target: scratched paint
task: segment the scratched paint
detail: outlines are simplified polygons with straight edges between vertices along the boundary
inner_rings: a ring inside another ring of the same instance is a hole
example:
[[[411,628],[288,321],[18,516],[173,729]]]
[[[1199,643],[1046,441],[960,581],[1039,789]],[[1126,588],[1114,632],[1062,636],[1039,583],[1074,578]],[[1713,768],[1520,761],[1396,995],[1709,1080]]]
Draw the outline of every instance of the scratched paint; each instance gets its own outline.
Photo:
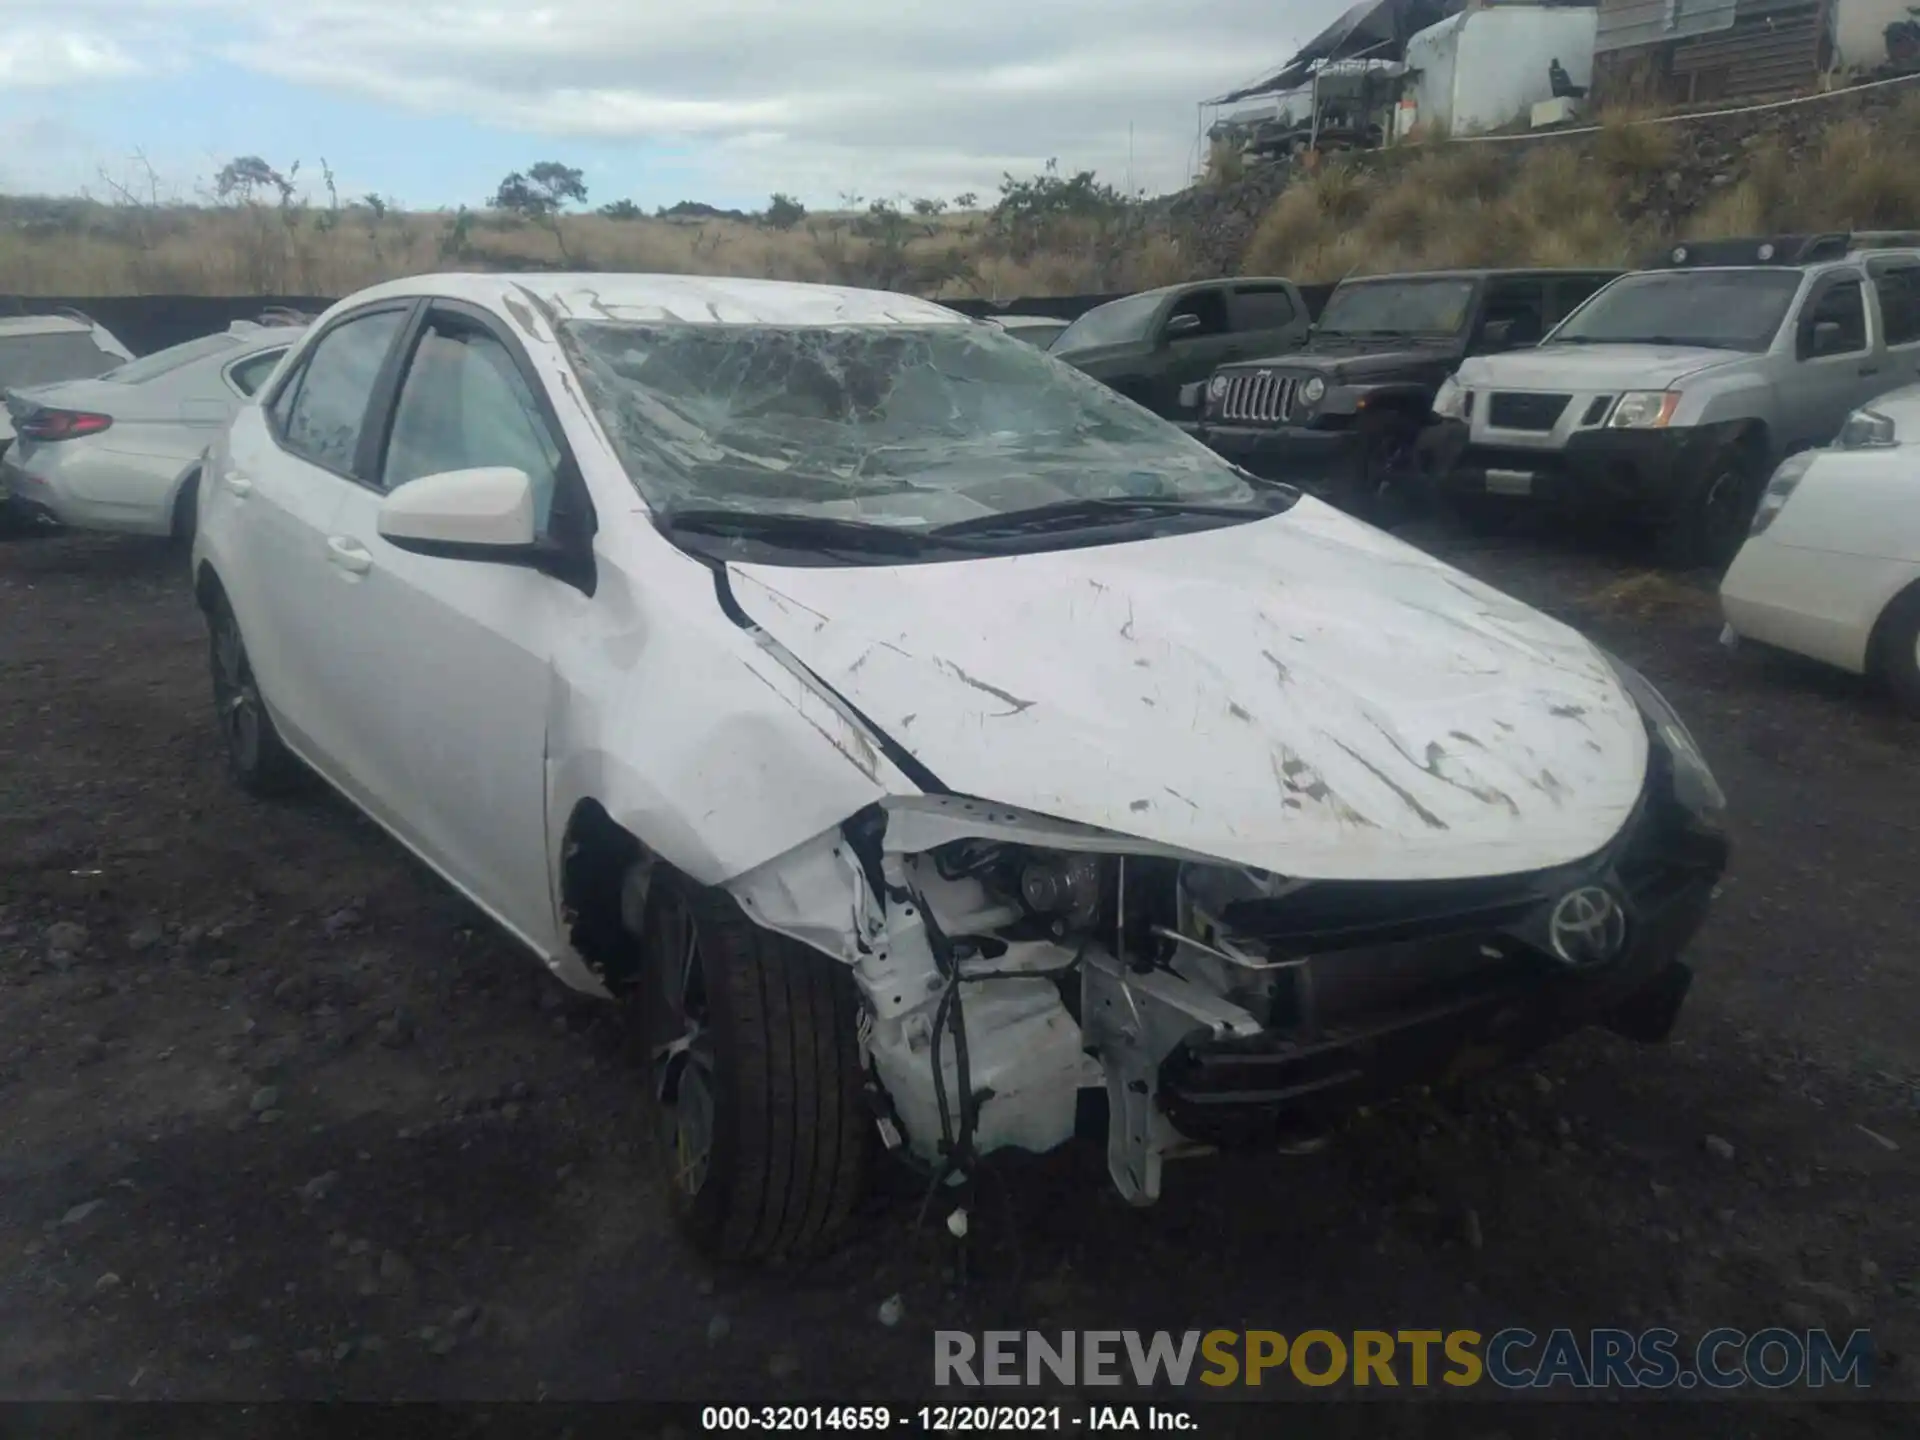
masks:
[[[1646,767],[1645,726],[1603,657],[1574,631],[1329,508],[1308,500],[1273,519],[1152,541],[933,565],[730,568],[735,595],[750,618],[956,791],[1284,874],[1315,878],[1447,878],[1535,869],[1588,856],[1616,833],[1636,802]]]

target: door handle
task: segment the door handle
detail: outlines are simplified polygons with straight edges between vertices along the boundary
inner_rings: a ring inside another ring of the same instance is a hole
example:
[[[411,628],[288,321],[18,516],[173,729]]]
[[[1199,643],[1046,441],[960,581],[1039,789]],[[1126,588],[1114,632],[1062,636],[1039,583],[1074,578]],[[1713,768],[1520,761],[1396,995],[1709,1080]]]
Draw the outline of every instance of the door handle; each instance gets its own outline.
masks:
[[[372,556],[362,545],[348,537],[332,536],[327,541],[328,559],[330,563],[351,574],[366,574],[372,567]]]
[[[1859,367],[1858,374],[1862,377],[1868,377],[1880,373],[1881,366],[1875,365],[1867,365]]]
[[[229,471],[224,478],[224,484],[231,493],[238,497],[244,497],[251,493],[254,487],[253,482],[250,478],[237,471]]]

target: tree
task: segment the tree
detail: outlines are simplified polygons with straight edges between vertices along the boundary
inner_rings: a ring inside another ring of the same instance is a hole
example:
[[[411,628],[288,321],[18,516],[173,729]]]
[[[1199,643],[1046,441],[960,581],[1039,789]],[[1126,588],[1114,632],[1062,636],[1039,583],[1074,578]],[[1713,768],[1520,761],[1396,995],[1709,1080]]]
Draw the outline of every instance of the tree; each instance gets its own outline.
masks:
[[[221,200],[236,199],[250,204],[258,191],[275,191],[283,205],[291,201],[294,191],[291,176],[298,173],[298,162],[285,177],[258,156],[240,156],[230,161],[219,171],[215,181],[216,193]]]
[[[553,234],[562,260],[571,262],[560,220],[562,210],[570,203],[585,204],[589,195],[581,169],[552,161],[543,161],[532,165],[526,172],[514,171],[502,180],[491,202],[492,208],[517,215],[548,230]]]
[[[621,199],[599,207],[598,213],[605,218],[624,221],[641,219],[644,213],[636,203],[630,199]]]
[[[771,198],[764,217],[767,225],[781,231],[791,230],[807,216],[806,208],[794,198],[783,193],[775,193]]]

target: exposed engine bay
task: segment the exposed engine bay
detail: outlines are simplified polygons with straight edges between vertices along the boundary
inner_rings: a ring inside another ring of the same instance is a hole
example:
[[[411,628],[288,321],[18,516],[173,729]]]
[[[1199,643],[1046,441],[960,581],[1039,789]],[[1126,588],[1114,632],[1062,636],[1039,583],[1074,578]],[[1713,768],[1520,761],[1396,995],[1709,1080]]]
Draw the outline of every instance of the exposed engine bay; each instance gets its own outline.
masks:
[[[1291,880],[1016,810],[953,797],[892,798],[730,888],[755,921],[849,962],[864,1002],[860,1033],[877,1122],[885,1143],[935,1171],[960,1172],[998,1148],[1049,1151],[1077,1133],[1089,1092],[1106,1097],[1109,1174],[1124,1197],[1143,1206],[1159,1198],[1165,1159],[1271,1133],[1275,1119],[1338,1102],[1380,1066],[1380,1051],[1406,1050],[1427,1071],[1447,1062],[1457,1020],[1470,1036],[1489,1023],[1519,1049],[1553,1036],[1556,1016],[1599,1019],[1620,997],[1651,991],[1657,1013],[1639,1027],[1663,1034],[1686,988],[1673,956],[1697,924],[1726,852],[1717,833],[1693,831],[1681,806],[1645,803],[1605,853],[1571,867],[1487,880],[1363,884]]]

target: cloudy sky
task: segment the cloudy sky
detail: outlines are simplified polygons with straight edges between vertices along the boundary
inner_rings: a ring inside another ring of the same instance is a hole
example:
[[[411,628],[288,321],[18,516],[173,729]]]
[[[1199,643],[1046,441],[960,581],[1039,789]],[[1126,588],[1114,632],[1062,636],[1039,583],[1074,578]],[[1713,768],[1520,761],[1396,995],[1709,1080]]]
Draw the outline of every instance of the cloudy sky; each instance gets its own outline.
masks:
[[[1028,173],[1054,155],[1066,169],[1094,168],[1115,185],[1133,184],[1157,192],[1182,184],[1196,161],[1196,103],[1273,69],[1343,9],[1348,0],[522,0],[0,0],[0,191],[101,194],[141,172],[130,156],[143,153],[165,191],[186,200],[231,156],[255,152],[282,169],[299,158],[303,177],[324,157],[351,193],[373,191],[421,208],[482,201],[505,172],[548,158],[583,167],[594,204],[627,196],[648,207],[688,198],[755,208],[780,189],[818,208],[843,196],[992,195],[1002,172]]]

